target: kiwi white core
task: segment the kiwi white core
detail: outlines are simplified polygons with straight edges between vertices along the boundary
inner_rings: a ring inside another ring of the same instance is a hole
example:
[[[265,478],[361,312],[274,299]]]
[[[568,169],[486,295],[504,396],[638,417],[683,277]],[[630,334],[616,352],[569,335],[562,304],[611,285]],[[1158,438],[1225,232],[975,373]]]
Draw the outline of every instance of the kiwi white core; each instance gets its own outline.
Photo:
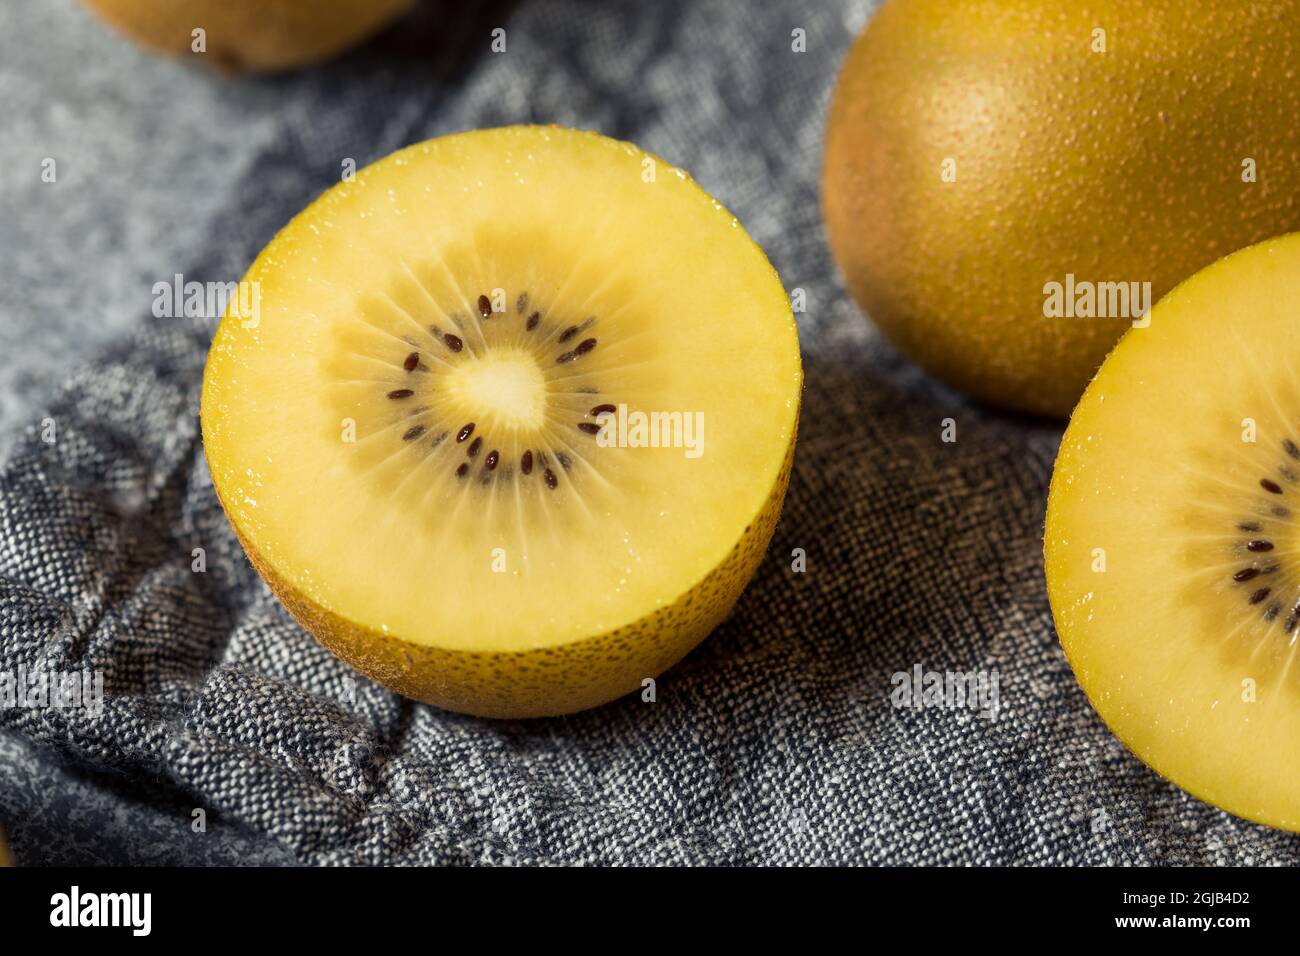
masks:
[[[521,349],[487,356],[450,373],[446,380],[446,390],[467,407],[467,412],[498,427],[537,431],[545,421],[547,405],[547,383],[536,361]]]

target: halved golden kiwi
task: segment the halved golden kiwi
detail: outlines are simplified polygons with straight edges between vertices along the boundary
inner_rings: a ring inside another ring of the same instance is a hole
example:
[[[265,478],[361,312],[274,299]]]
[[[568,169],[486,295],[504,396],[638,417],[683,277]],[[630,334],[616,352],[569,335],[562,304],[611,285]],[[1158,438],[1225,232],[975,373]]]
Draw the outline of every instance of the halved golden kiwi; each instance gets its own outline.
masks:
[[[1161,774],[1208,802],[1253,821],[1300,830],[1300,665],[1300,391],[1300,236],[1288,236],[1245,249],[1196,274],[1155,306],[1149,327],[1132,329],[1108,358],[1076,409],[1062,443],[1051,486],[1045,541],[1047,581],[1058,633],[1078,679],[1102,718],[1135,753]]]
[[[333,652],[397,691],[451,709],[495,717],[555,714],[596,705],[640,687],[684,655],[727,615],[764,553],[780,511],[794,447],[802,377],[795,322],[777,273],[733,217],[681,171],[630,144],[560,128],[515,127],[444,137],[401,150],[326,192],[267,246],[244,279],[261,293],[256,313],[231,307],[212,344],[202,398],[203,439],[217,492],[252,561],[291,612]]]

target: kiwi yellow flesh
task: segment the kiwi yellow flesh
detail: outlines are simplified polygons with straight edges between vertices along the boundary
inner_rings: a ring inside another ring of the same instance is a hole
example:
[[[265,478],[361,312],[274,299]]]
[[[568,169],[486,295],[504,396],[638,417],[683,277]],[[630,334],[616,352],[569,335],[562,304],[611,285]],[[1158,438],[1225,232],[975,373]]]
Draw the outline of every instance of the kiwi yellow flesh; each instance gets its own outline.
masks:
[[[1149,327],[1129,331],[1104,364],[1072,415],[1052,478],[1045,534],[1046,577],[1058,635],[1081,685],[1105,722],[1144,761],[1185,790],[1238,816],[1280,828],[1300,830],[1300,662],[1300,324],[1300,236],[1292,235],[1247,248],[1199,272],[1155,306]]]
[[[411,7],[415,0],[160,0],[83,0],[84,4],[115,29],[146,48],[169,54],[192,56],[210,66],[226,71],[273,71],[290,69],[328,58],[372,35]],[[195,52],[195,30],[203,30],[203,52]]]
[[[830,245],[850,291],[874,323],[904,352],[949,384],[989,403],[1065,418],[1109,350],[1136,317],[1133,299],[1154,302],[1191,274],[1238,248],[1300,228],[1300,147],[1299,2],[1247,3],[1189,0],[891,0],[875,15],[848,55],[834,92],[826,137],[822,196]],[[1105,300],[1058,312],[1051,283]],[[1126,309],[1113,283],[1139,284]]]
[[[500,717],[558,714],[596,705],[641,687],[684,655],[727,615],[763,555],[781,508],[794,447],[802,378],[796,328],[786,294],[772,266],[734,218],[683,172],[627,143],[555,127],[512,127],[443,137],[400,150],[329,190],[274,238],[245,275],[246,288],[259,290],[257,314],[235,302],[215,334],[205,374],[201,411],[205,448],[216,490],[248,555],[284,604],[325,646],[369,676],[407,695],[461,712]]]

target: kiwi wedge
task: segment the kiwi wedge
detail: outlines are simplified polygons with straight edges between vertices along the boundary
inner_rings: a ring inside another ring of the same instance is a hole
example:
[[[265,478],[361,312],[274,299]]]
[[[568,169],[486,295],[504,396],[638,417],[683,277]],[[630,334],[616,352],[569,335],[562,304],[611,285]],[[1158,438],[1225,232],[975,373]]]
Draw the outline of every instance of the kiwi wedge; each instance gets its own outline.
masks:
[[[727,615],[760,562],[780,512],[793,456],[802,380],[798,335],[788,299],[774,268],[733,217],[682,171],[628,143],[556,127],[511,127],[442,137],[398,151],[330,189],[272,240],[244,277],[258,308],[233,301],[212,342],[202,393],[203,442],[217,494],[249,558],[290,612],[326,647],[370,677],[404,694],[451,710],[496,717],[551,715],[588,708],[640,688],[686,654]]]
[[[1066,655],[1094,708],[1121,740],[1151,767],[1187,791],[1235,815],[1280,828],[1300,830],[1300,762],[1291,750],[1300,738],[1300,436],[1300,327],[1295,312],[1300,286],[1300,234],[1259,243],[1211,265],[1177,287],[1153,308],[1149,327],[1130,330],[1103,365],[1072,415],[1053,474],[1045,530],[1046,577],[1057,630]]]

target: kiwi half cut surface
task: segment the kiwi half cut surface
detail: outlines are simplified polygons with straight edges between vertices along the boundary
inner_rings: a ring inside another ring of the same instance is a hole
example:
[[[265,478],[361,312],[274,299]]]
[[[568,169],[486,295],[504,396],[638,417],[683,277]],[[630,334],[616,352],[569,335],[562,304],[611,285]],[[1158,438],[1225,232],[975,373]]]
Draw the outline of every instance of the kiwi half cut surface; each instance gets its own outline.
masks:
[[[1112,730],[1144,761],[1185,790],[1240,817],[1290,830],[1300,829],[1300,663],[1300,368],[1300,318],[1300,235],[1251,246],[1207,268],[1173,290],[1152,310],[1149,327],[1130,330],[1101,368],[1073,414],[1054,471],[1046,522],[1045,557],[1049,594],[1061,643],[1088,698]]]
[[[772,266],[735,219],[683,172],[625,142],[555,127],[513,127],[447,136],[402,149],[329,190],[274,238],[244,277],[258,308],[232,305],[212,341],[201,400],[205,448],[216,491],[249,557],[288,610],[329,649],[367,675],[402,693],[458,712],[505,717],[557,714],[594,706],[636,689],[680,659],[726,616],[762,558],[780,512],[793,455],[802,381],[798,336],[787,296]]]

